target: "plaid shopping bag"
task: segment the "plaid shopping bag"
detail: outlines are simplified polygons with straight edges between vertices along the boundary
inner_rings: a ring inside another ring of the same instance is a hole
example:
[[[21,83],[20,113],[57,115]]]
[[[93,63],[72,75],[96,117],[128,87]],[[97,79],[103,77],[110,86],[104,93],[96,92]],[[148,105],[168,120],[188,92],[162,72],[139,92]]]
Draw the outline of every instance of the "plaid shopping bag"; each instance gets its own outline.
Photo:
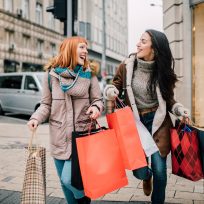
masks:
[[[195,129],[191,128],[186,124],[184,123],[179,123],[181,124],[176,123],[176,127],[172,129],[171,130],[171,147],[172,169],[172,173],[174,174],[193,181],[197,181],[203,178],[202,168],[198,141],[197,135],[197,131]]]
[[[45,204],[46,202],[46,149],[43,147],[33,146],[32,143],[32,138],[31,141],[30,145],[26,148],[27,150],[28,156],[26,164],[25,174],[23,184],[23,186],[21,198],[21,204]]]

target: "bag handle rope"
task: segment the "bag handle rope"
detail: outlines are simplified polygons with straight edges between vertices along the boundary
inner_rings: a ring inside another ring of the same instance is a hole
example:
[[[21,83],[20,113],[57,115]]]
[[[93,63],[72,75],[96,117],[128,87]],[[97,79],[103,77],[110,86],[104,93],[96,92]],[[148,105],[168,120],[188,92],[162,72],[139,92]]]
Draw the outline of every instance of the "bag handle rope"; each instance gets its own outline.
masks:
[[[36,157],[39,152],[39,145],[37,141],[36,130],[37,129],[33,130],[31,135],[28,147],[28,151],[31,152],[32,152],[33,144],[34,136],[36,140],[36,151],[32,154],[35,154]]]

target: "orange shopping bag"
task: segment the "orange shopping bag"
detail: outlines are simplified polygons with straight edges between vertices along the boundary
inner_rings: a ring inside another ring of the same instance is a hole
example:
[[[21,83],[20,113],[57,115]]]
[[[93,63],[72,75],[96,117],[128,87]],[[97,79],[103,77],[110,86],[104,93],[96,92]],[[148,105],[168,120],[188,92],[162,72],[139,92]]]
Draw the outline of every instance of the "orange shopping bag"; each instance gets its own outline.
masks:
[[[106,115],[107,120],[109,128],[114,129],[116,132],[117,137],[122,155],[124,163],[126,169],[132,170],[136,169],[141,168],[148,165],[147,164],[146,157],[143,149],[136,126],[134,118],[132,111],[130,107],[127,106],[119,109],[116,109],[115,112]]]
[[[93,134],[88,133],[84,134],[83,132],[76,132],[75,135],[77,135],[76,142],[80,168],[84,189],[85,195],[93,199],[95,199],[105,194],[115,190],[124,186],[128,184],[127,178],[118,143],[115,132],[112,128],[107,130],[102,130]]]

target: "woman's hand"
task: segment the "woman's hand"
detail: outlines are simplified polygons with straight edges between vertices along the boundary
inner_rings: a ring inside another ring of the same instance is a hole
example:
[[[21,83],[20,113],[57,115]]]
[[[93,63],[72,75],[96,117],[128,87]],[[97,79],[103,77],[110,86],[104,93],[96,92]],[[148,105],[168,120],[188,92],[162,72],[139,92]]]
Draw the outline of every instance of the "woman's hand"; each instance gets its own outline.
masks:
[[[188,124],[190,123],[190,112],[187,108],[181,107],[178,108],[178,114],[179,112],[180,116],[182,116],[183,123],[184,122]]]
[[[178,108],[178,114],[179,112],[180,116],[189,118],[190,116],[190,112],[187,108],[181,107]]]
[[[118,89],[113,85],[106,85],[105,89],[104,90],[104,94],[103,94],[105,99],[107,100],[111,100],[114,101],[118,95],[119,93]]]
[[[93,106],[92,106],[90,107],[89,107],[86,113],[86,114],[90,114],[90,118],[95,120],[96,119],[101,115],[101,112],[99,111],[97,107]]]
[[[36,119],[33,119],[29,120],[27,124],[30,130],[32,131],[36,130],[36,129],[38,126],[38,121]]]

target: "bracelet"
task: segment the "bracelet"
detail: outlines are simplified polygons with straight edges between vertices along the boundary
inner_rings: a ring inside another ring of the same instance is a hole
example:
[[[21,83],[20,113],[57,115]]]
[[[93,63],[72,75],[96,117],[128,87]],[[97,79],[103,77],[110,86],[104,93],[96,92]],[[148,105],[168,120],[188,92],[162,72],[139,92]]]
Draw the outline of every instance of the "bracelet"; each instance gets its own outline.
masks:
[[[90,106],[95,107],[98,109],[99,113],[100,111],[100,109],[98,105],[94,104]]]

